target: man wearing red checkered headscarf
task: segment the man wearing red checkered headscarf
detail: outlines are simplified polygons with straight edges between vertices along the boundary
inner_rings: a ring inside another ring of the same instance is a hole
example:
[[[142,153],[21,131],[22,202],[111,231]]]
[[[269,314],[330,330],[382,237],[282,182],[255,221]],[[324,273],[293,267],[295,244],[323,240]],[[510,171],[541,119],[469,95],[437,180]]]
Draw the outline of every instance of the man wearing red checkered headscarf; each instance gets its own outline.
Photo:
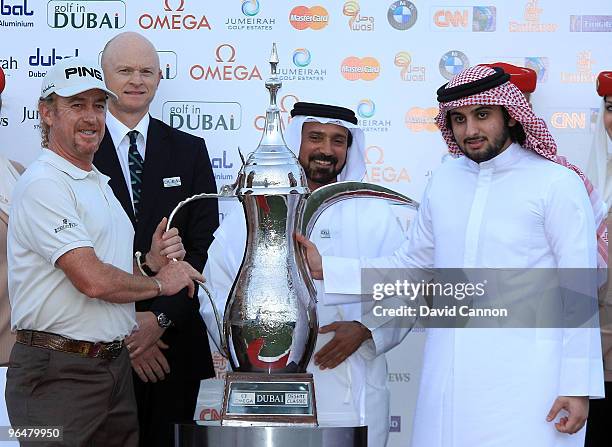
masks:
[[[313,277],[324,280],[326,293],[358,294],[362,268],[491,269],[512,269],[521,273],[510,281],[496,283],[488,297],[517,297],[509,311],[518,311],[525,301],[535,307],[524,313],[534,315],[533,322],[491,329],[444,328],[428,327],[411,447],[508,447],[525,446],[554,447],[583,446],[589,397],[603,397],[601,350],[598,327],[562,323],[552,328],[537,323],[540,317],[560,312],[566,317],[568,290],[581,289],[580,305],[587,305],[593,321],[597,285],[591,274],[587,281],[568,281],[562,272],[573,271],[592,273],[597,267],[597,244],[595,216],[582,173],[556,154],[556,145],[543,120],[535,116],[525,98],[502,69],[478,66],[466,69],[437,91],[440,109],[436,120],[450,151],[458,157],[443,162],[429,182],[405,244],[390,257],[371,259],[352,259],[318,256],[312,245],[304,243]],[[525,272],[544,276],[559,269],[559,281],[565,289],[563,297],[558,286],[527,278]],[[537,313],[548,297],[552,304],[543,314]]]
[[[438,90],[439,112],[436,121],[451,153],[462,156],[443,164],[428,186],[417,223],[425,238],[433,241],[434,266],[445,267],[542,269],[551,268],[595,268],[597,264],[597,244],[595,219],[589,195],[593,188],[578,169],[557,155],[557,147],[543,120],[535,115],[523,95],[502,69],[476,66],[462,72]],[[463,330],[430,330],[413,437],[413,447],[486,445],[495,446],[527,445],[548,446],[580,446],[584,439],[584,422],[588,412],[588,397],[601,397],[603,393],[599,338],[596,330],[587,328],[537,329],[531,329]]]

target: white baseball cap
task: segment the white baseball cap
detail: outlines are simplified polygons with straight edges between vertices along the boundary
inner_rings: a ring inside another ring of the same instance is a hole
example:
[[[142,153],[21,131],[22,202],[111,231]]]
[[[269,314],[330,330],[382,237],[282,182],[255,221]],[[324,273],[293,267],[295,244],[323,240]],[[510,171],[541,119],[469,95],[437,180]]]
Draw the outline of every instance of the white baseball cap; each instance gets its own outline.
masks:
[[[41,89],[41,100],[54,93],[63,97],[68,97],[93,89],[99,89],[107,93],[110,97],[117,98],[115,94],[106,87],[102,70],[97,63],[78,57],[71,57],[62,59],[49,69],[44,78]]]

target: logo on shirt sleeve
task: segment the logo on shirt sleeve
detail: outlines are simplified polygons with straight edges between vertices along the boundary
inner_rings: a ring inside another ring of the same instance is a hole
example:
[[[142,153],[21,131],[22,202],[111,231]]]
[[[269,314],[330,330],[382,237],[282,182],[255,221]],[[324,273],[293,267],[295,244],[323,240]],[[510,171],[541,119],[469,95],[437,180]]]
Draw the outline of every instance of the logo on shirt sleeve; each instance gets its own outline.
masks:
[[[77,223],[69,222],[69,220],[67,219],[63,219],[62,221],[62,225],[61,225],[53,230],[56,234],[66,229],[77,227],[78,225]]]

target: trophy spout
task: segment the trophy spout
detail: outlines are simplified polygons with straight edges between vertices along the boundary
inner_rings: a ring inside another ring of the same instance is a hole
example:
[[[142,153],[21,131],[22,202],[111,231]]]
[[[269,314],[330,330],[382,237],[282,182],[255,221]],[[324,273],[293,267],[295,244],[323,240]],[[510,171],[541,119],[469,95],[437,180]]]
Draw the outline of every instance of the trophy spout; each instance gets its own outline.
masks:
[[[399,205],[409,207],[417,211],[419,204],[407,196],[385,187],[375,184],[363,182],[350,181],[333,183],[319,188],[312,192],[308,198],[302,215],[301,232],[306,238],[310,239],[313,228],[321,214],[327,209],[337,203],[345,200],[357,198],[372,198],[384,200]]]

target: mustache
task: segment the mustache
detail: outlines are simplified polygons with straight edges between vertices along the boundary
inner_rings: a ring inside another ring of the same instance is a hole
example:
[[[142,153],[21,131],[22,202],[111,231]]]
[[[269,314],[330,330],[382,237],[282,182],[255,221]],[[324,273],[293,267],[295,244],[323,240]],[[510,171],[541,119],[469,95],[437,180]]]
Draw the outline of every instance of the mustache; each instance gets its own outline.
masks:
[[[482,140],[486,140],[486,138],[481,136],[477,136],[479,137],[472,137],[466,138],[463,140],[464,144],[469,143],[475,141]]]
[[[327,161],[336,164],[338,161],[337,157],[336,157],[332,155],[316,154],[317,155],[312,155],[309,159],[310,162],[317,161]]]

